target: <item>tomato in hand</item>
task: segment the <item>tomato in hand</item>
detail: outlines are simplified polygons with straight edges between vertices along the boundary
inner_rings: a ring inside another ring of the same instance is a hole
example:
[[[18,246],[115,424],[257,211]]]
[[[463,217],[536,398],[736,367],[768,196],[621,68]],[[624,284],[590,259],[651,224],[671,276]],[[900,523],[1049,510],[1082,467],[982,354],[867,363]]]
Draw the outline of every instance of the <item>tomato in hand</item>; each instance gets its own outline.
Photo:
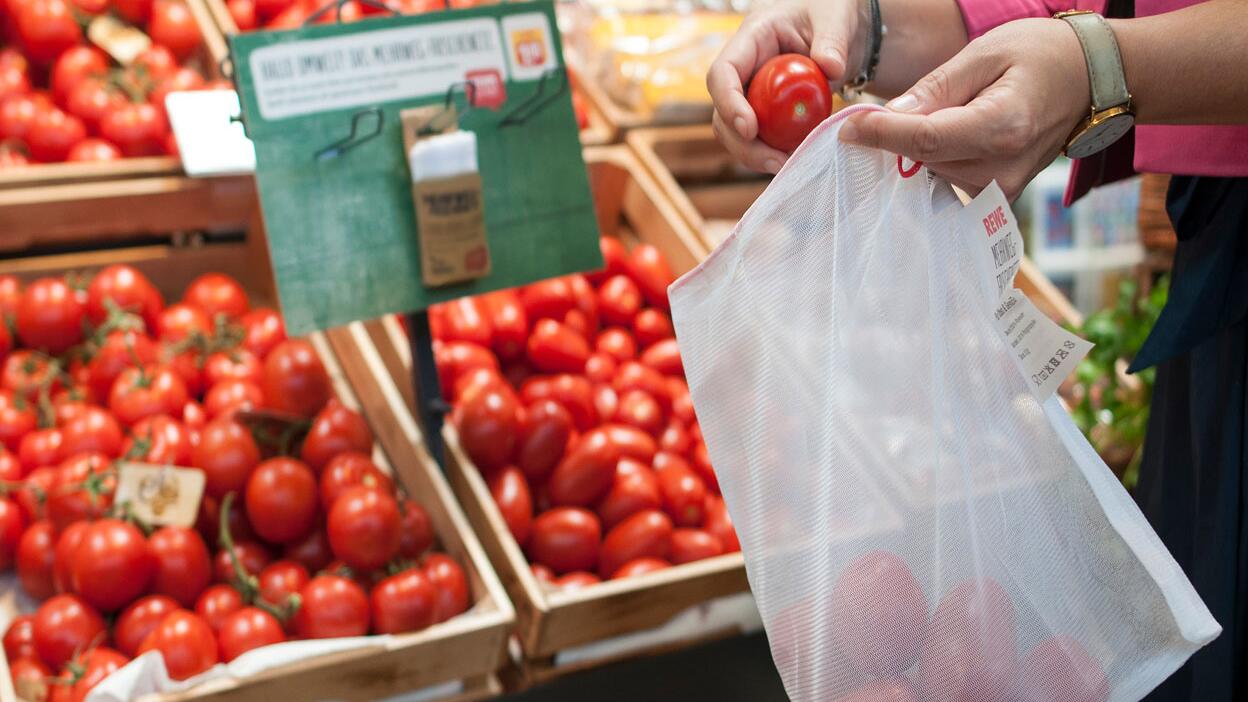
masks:
[[[432,546],[434,539],[432,524],[425,510],[414,500],[407,498],[400,502],[401,521],[400,526],[400,553],[403,557],[414,559],[419,557]]]
[[[176,600],[184,607],[190,608],[210,582],[212,574],[212,566],[207,548],[199,534],[191,529],[174,526],[166,526],[153,533],[149,539],[150,550],[154,556],[156,565],[151,587],[153,593],[168,595]]]
[[[437,590],[420,568],[412,567],[384,579],[373,588],[370,595],[372,626],[373,632],[379,634],[395,634],[421,630],[434,623]]]
[[[327,513],[340,495],[350,488],[360,485],[378,488],[386,492],[393,492],[393,484],[389,477],[377,467],[367,455],[356,451],[347,451],[335,455],[323,469],[320,479],[320,497],[322,506]]]
[[[91,690],[111,674],[125,665],[129,662],[129,658],[116,650],[102,646],[84,652],[76,658],[75,663],[81,670],[81,675],[75,674],[76,679],[69,691],[69,702],[83,702]]]
[[[60,354],[83,339],[84,307],[72,289],[60,278],[42,278],[33,282],[24,290],[16,312],[15,327],[19,337],[24,344],[54,354]]]
[[[215,584],[206,589],[199,597],[194,608],[195,613],[206,621],[214,631],[218,631],[224,623],[225,619],[231,614],[243,608],[242,598],[238,590],[228,584]]]
[[[62,594],[46,600],[35,612],[33,624],[33,640],[40,659],[52,669],[58,670],[76,653],[99,641],[106,632],[105,622],[98,612],[76,595]]]
[[[173,415],[180,411],[189,399],[188,389],[182,377],[169,366],[149,365],[140,367],[132,367],[125,370],[117,377],[109,393],[109,408],[124,425],[131,426],[146,417],[160,414]]]
[[[248,480],[245,493],[246,510],[249,522],[257,535],[272,543],[286,543],[300,540],[314,527],[319,508],[319,494],[316,478],[308,467],[298,460],[285,457],[279,457],[265,461],[255,468]]]
[[[301,339],[288,339],[278,344],[265,359],[262,389],[267,406],[272,409],[310,418],[318,412],[330,398],[331,393],[329,377],[315,349],[308,341]]]
[[[1018,661],[1014,607],[1006,591],[995,580],[985,578],[961,582],[945,594],[932,617],[930,627],[922,640],[918,666],[918,679],[923,699],[948,699],[973,702],[1008,699],[1015,678]]]
[[[503,290],[490,293],[482,297],[481,301],[487,314],[492,331],[491,346],[500,359],[507,361],[513,361],[524,357],[528,332],[528,319],[519,295],[515,290]]]
[[[13,19],[25,53],[32,61],[44,65],[49,64],[64,51],[80,43],[82,39],[82,32],[69,3],[64,0],[30,0],[17,7]]]
[[[630,516],[611,529],[603,541],[599,561],[599,574],[605,577],[615,576],[618,570],[628,562],[643,557],[666,559],[669,555],[673,524],[668,516],[657,510],[646,510]]]
[[[462,447],[482,471],[493,471],[506,465],[512,460],[520,431],[519,406],[514,395],[510,390],[492,386],[476,387],[462,399],[456,411],[456,425]]]
[[[800,54],[781,54],[766,61],[750,80],[747,92],[747,98],[758,119],[758,134],[761,141],[776,149],[786,152],[794,151],[814,128],[831,114],[833,104],[831,91],[826,77],[812,59]]]
[[[168,614],[179,609],[177,601],[165,595],[148,595],[136,601],[124,609],[117,618],[113,632],[113,642],[121,653],[132,657],[136,655],[141,644]]]
[[[282,605],[293,595],[297,595],[310,578],[307,568],[301,563],[291,560],[280,560],[270,564],[261,571],[258,578],[258,582],[260,597],[267,602],[276,605]]]
[[[633,333],[636,342],[643,348],[647,348],[664,340],[674,338],[674,328],[670,319],[666,313],[651,308],[643,310],[637,314],[632,323]]]
[[[256,308],[243,315],[240,321],[244,328],[245,335],[242,346],[259,358],[264,358],[278,344],[286,339],[284,324],[280,315],[274,310],[270,308]]]
[[[515,466],[508,466],[498,471],[489,477],[488,484],[492,496],[509,530],[519,545],[523,547],[529,536],[533,515],[533,505],[528,485],[523,472]]]
[[[225,618],[217,632],[220,659],[227,663],[248,651],[265,646],[285,641],[286,637],[281,624],[273,615],[257,607],[246,607],[230,614]]]
[[[370,604],[364,590],[352,580],[336,575],[321,575],[310,580],[300,592],[301,604],[292,621],[293,631],[298,637],[308,639],[362,636],[368,632]]]
[[[51,521],[39,520],[30,525],[22,535],[16,551],[16,565],[19,581],[26,592],[32,597],[41,600],[56,594],[54,579],[55,549],[57,535]]]
[[[374,439],[372,432],[364,418],[358,413],[343,405],[335,399],[331,399],[315,416],[310,429],[303,442],[300,457],[314,472],[320,474],[325,466],[336,456],[344,452],[351,451],[367,454],[372,450]]]
[[[112,144],[102,139],[94,138],[85,138],[72,147],[66,157],[67,162],[99,162],[114,161],[123,157],[119,149]]]
[[[152,4],[148,32],[153,42],[168,48],[178,60],[184,61],[203,43],[197,22],[186,4],[178,0],[155,0]]]
[[[622,457],[617,464],[611,488],[597,506],[597,511],[605,528],[609,530],[631,515],[647,510],[656,510],[662,508],[662,500],[657,476],[650,467],[634,459]]]
[[[115,519],[102,519],[91,524],[83,533],[70,562],[70,575],[73,588],[86,602],[100,611],[111,612],[120,609],[146,591],[156,568],[156,561],[143,534],[132,524]]]
[[[98,452],[110,457],[120,456],[123,440],[121,427],[109,412],[97,407],[89,406],[80,414],[64,424],[61,428],[62,439],[61,450],[65,456],[89,452]]]
[[[98,453],[84,453],[67,458],[58,468],[55,479],[48,491],[47,506],[48,516],[56,527],[63,530],[72,522],[103,516],[112,504],[116,478],[111,472],[110,461],[106,455]]]
[[[233,552],[237,558],[239,565],[246,575],[259,575],[272,559],[268,550],[262,545],[253,541],[235,541]],[[237,578],[233,560],[229,550],[222,549],[214,556],[213,567],[214,581],[221,583],[231,583]]]
[[[184,680],[207,670],[219,661],[217,641],[212,629],[202,617],[185,610],[177,610],[167,615],[147,637],[140,646],[139,654],[154,650],[161,653],[168,675],[175,680]]]
[[[458,562],[447,554],[435,553],[427,557],[422,565],[425,576],[433,586],[435,590],[434,616],[435,622],[443,622],[467,610],[470,603],[469,587],[466,575]]]
[[[583,435],[556,467],[551,476],[548,487],[551,500],[557,505],[587,506],[593,504],[607,493],[613,483],[616,465],[621,456],[620,449],[604,431],[594,431]]]
[[[556,573],[592,570],[597,563],[602,535],[600,522],[594,514],[584,509],[571,507],[556,507],[537,516],[533,523],[528,547],[528,551],[533,561],[547,566]]]
[[[1017,701],[1022,702],[1039,702],[1051,700],[1061,700],[1069,702],[1107,702],[1110,698],[1110,687],[1101,663],[1074,639],[1068,636],[1052,636],[1042,641],[1029,653],[1020,666],[1018,683],[1015,687]]]
[[[543,483],[563,456],[573,429],[572,417],[564,407],[552,399],[543,399],[528,406],[521,432],[516,462],[528,480],[535,484]]]
[[[248,380],[227,378],[211,386],[204,397],[203,407],[207,415],[212,418],[233,417],[235,412],[260,409],[264,404],[264,396],[259,386]]]
[[[10,661],[25,657],[37,657],[34,641],[34,616],[30,614],[22,614],[14,617],[5,631],[3,638],[3,645],[6,658]]]

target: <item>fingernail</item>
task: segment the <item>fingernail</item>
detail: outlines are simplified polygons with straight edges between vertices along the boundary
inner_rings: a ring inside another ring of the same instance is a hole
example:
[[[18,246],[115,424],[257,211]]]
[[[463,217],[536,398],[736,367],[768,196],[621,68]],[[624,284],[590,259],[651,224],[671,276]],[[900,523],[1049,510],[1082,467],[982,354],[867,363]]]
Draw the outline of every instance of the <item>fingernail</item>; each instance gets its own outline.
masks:
[[[841,51],[830,44],[824,45],[824,52],[828,60],[837,66],[843,75],[845,65],[845,60]]]
[[[747,136],[746,131],[747,126],[746,121],[743,117],[739,116],[734,119],[733,125],[735,129],[743,138]]]
[[[908,93],[900,96],[889,102],[886,106],[890,109],[897,112],[910,112],[918,108],[918,101],[916,97]]]
[[[781,162],[776,159],[770,159],[765,162],[764,167],[766,171],[772,174],[777,174],[782,166]]]
[[[849,143],[856,143],[859,135],[859,130],[853,121],[846,121],[842,126],[839,132],[839,137],[842,142]]]

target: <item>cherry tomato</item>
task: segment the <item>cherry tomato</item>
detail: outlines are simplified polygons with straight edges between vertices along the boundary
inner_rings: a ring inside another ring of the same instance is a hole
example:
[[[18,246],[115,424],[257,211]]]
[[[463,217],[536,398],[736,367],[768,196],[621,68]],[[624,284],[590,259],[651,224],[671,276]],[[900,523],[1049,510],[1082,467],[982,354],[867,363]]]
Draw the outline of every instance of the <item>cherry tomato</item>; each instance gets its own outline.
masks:
[[[334,575],[321,575],[310,580],[300,592],[301,604],[293,619],[293,630],[298,637],[307,639],[361,636],[367,633],[369,626],[369,600],[362,588],[350,579]]]
[[[318,528],[312,530],[304,540],[286,545],[283,557],[303,564],[309,572],[317,572],[326,568],[333,559],[327,536],[323,529]]]
[[[88,382],[92,392],[98,397],[107,398],[117,378],[122,372],[136,363],[147,365],[155,362],[158,357],[157,347],[146,335],[132,331],[113,331],[106,336],[104,342],[95,353],[87,367]]]
[[[3,638],[4,651],[7,659],[11,661],[25,657],[36,657],[37,653],[34,642],[34,616],[30,614],[22,614],[14,617],[5,631]]]
[[[219,273],[206,273],[193,280],[184,292],[182,303],[200,310],[210,319],[215,319],[217,315],[222,314],[231,319],[239,319],[251,309],[248,296],[239,283],[229,276]],[[162,3],[177,4],[175,0],[157,0]]]
[[[17,396],[33,402],[45,388],[51,393],[60,388],[60,381],[50,359],[42,353],[23,349],[12,351],[4,363],[2,385]]]
[[[280,605],[286,602],[290,596],[297,595],[310,578],[307,568],[301,563],[290,560],[280,560],[270,564],[261,571],[258,578],[259,589],[261,598],[271,604]]]
[[[562,457],[572,431],[573,421],[568,411],[555,400],[543,399],[528,405],[517,451],[517,464],[529,481],[539,484],[545,481]]]
[[[70,689],[69,702],[83,702],[90,691],[112,673],[125,665],[129,662],[129,658],[116,650],[101,646],[89,650],[81,654],[74,663],[80,667],[82,671]]]
[[[72,147],[66,157],[67,162],[96,162],[113,161],[123,158],[120,150],[112,144],[102,139],[94,138],[85,138]]]
[[[288,339],[278,344],[265,359],[262,390],[267,404],[270,408],[310,418],[325,405],[331,394],[329,377],[314,348],[308,341],[301,339]]]
[[[632,322],[633,334],[638,344],[644,349],[665,340],[674,338],[674,329],[671,321],[667,314],[656,309],[645,309],[638,313]]]
[[[195,613],[206,621],[214,631],[218,631],[229,615],[243,608],[242,597],[234,587],[224,584],[216,584],[207,588],[199,597],[194,608]]]
[[[489,477],[488,485],[495,502],[515,540],[523,547],[529,536],[533,515],[532,499],[523,472],[515,466],[507,466]]]
[[[630,458],[622,458],[617,463],[612,485],[606,496],[598,503],[597,511],[605,528],[609,530],[628,517],[641,511],[661,509],[662,503],[658,480],[653,470],[645,464]]]
[[[827,79],[812,58],[799,54],[782,54],[772,58],[763,64],[750,81],[746,96],[758,119],[758,137],[767,145],[785,152],[792,152],[816,126],[831,114],[833,103]]]
[[[10,658],[8,664],[14,689],[19,699],[31,702],[46,702],[49,698],[49,680],[53,675],[50,669],[35,657],[27,656],[18,658]]]
[[[95,275],[88,287],[87,314],[94,324],[100,324],[107,318],[111,307],[139,315],[150,332],[155,333],[164,304],[163,297],[146,276],[133,267],[122,264],[115,264],[105,268]]]
[[[722,497],[715,495],[708,495],[705,508],[706,516],[703,527],[720,541],[724,548],[725,553],[741,551],[739,541]]]
[[[228,615],[223,621],[217,632],[220,659],[225,662],[229,662],[246,652],[263,646],[279,643],[286,640],[285,634],[279,621],[266,611],[256,607],[245,607]]]
[[[240,492],[244,487],[253,469],[259,463],[261,454],[249,430],[229,417],[221,417],[210,422],[201,430],[199,444],[193,447],[191,463],[205,472],[205,491],[208,495],[219,498],[230,492]]]
[[[72,90],[86,77],[103,75],[109,69],[109,60],[104,52],[94,46],[80,45],[68,49],[59,55],[53,65],[51,76],[51,86],[53,94],[58,103],[64,104]]]
[[[558,574],[574,571],[592,570],[597,563],[602,535],[600,522],[594,514],[584,509],[569,507],[556,507],[537,516],[533,523],[528,548],[533,561],[546,565]]]
[[[72,576],[71,569],[77,548],[90,522],[82,521],[76,521],[60,531],[56,539],[53,563],[53,577],[54,589],[59,593],[73,592]]]
[[[583,315],[587,324],[585,336],[590,339],[597,331],[601,322],[600,312],[597,295],[593,287],[584,275],[578,274],[573,274],[567,277],[576,301],[576,311]]]
[[[52,523],[46,520],[39,520],[30,525],[21,536],[16,553],[16,566],[19,580],[24,590],[32,597],[41,600],[56,594],[53,575],[55,556],[56,533]]]
[[[177,303],[166,308],[159,314],[157,322],[157,333],[161,340],[171,342],[181,341],[194,334],[207,335],[212,332],[212,323],[208,316],[198,308],[182,303]]]
[[[577,373],[582,372],[589,354],[589,347],[584,337],[561,323],[552,319],[542,319],[537,322],[529,338],[527,345],[527,356],[529,363],[539,370],[547,372],[566,372]]]
[[[630,561],[643,557],[666,559],[669,554],[673,524],[668,516],[657,510],[646,510],[629,516],[609,531],[603,541],[599,561],[599,573],[604,577],[614,576],[620,568]]]
[[[171,596],[184,607],[192,607],[201,592],[210,584],[212,566],[207,548],[198,533],[191,529],[174,526],[166,526],[153,533],[148,540],[156,565],[151,587],[152,592]]]
[[[611,487],[614,479],[616,465],[622,455],[620,449],[604,431],[594,431],[583,435],[556,467],[548,484],[551,501],[557,505],[587,506],[593,504],[605,495]]]
[[[517,291],[513,290],[503,290],[487,294],[480,299],[492,330],[491,346],[500,359],[507,361],[513,361],[524,357],[528,332],[528,321],[523,304]]]
[[[561,320],[569,310],[576,308],[575,294],[568,279],[560,277],[535,282],[520,289],[520,296],[527,318],[531,324],[542,318]]]
[[[55,354],[59,354],[81,341],[83,336],[84,307],[72,290],[63,280],[56,278],[41,278],[30,284],[23,293],[16,314],[15,324],[18,335],[24,344]]]
[[[400,553],[404,558],[416,559],[432,546],[434,539],[432,524],[426,512],[417,502],[409,498],[400,502],[401,521],[400,530]]]
[[[25,53],[33,61],[40,64],[49,64],[64,51],[80,43],[82,39],[82,31],[74,16],[71,6],[63,0],[30,0],[21,5],[15,14],[15,25]]]
[[[279,457],[265,461],[256,467],[247,482],[245,500],[248,519],[257,535],[271,543],[287,543],[300,540],[314,527],[318,509],[318,488],[315,476],[307,466],[298,460],[285,457]]]
[[[259,25],[255,0],[227,0],[226,7],[238,31],[245,32],[256,29]]]
[[[434,609],[435,622],[443,622],[467,610],[470,603],[469,588],[466,575],[458,562],[447,554],[433,553],[424,560],[423,569],[425,576],[435,588],[436,594]]]
[[[456,412],[456,424],[461,444],[470,457],[481,470],[489,472],[507,465],[514,454],[520,431],[519,406],[513,393],[493,386],[475,388],[463,398]]]
[[[70,457],[59,466],[55,480],[48,491],[47,510],[49,518],[58,529],[64,529],[72,522],[99,517],[105,514],[112,504],[116,478],[110,471],[111,467],[108,457],[99,453],[85,453]]]
[[[91,134],[99,133],[100,124],[105,114],[125,104],[125,98],[122,92],[105,79],[88,76],[79,81],[69,93],[65,101],[65,110],[82,121]],[[69,152],[71,160],[78,149],[101,149],[104,147],[82,146],[86,144],[104,144],[121,156],[120,149],[110,142],[102,139],[86,139]]]
[[[919,702],[920,698],[909,681],[903,677],[894,679],[878,680],[869,683],[843,696],[837,698],[836,702]]]
[[[211,386],[204,397],[203,407],[207,415],[212,418],[225,417],[233,417],[235,412],[258,409],[264,405],[264,394],[258,385],[251,381],[231,378],[227,378]]]
[[[245,330],[244,347],[259,358],[263,358],[282,341],[286,339],[284,324],[280,315],[274,310],[270,308],[254,308],[243,316],[240,321]]]
[[[399,547],[400,516],[397,501],[389,493],[377,488],[360,485],[348,488],[335,501],[328,514],[327,527],[331,548],[335,556],[355,570],[370,571],[381,567],[397,554]]]
[[[348,451],[353,451],[368,454],[372,450],[374,439],[372,432],[364,418],[358,413],[331,399],[315,416],[310,429],[303,442],[300,457],[315,472],[320,474],[322,470],[336,455]]]
[[[672,456],[672,463],[656,470],[664,509],[670,515],[677,526],[694,527],[702,525],[705,519],[706,487],[702,480],[678,457]]]
[[[118,610],[146,591],[156,569],[156,561],[142,533],[131,524],[115,519],[103,519],[93,523],[83,533],[78,547],[74,550],[70,565],[70,576],[74,590],[89,604],[102,611],[109,612]]]
[[[62,442],[62,435],[59,429],[48,428],[31,431],[21,438],[18,449],[19,460],[24,471],[33,471],[38,468],[51,465],[59,462],[62,456],[61,446]]]
[[[233,550],[243,571],[249,575],[259,575],[272,559],[268,550],[262,545],[253,541],[236,541]],[[214,581],[221,583],[228,583],[235,580],[235,571],[233,561],[228,550],[221,549],[214,558],[213,565]]]
[[[1021,702],[1038,702],[1050,700],[1063,700],[1071,702],[1107,702],[1110,698],[1110,688],[1102,664],[1074,639],[1068,636],[1052,636],[1040,642],[1026,657],[1020,666],[1018,683],[1015,687],[1017,699]]]
[[[116,621],[113,632],[113,641],[119,651],[128,656],[136,655],[141,644],[168,614],[179,609],[177,601],[165,595],[148,595],[137,600],[122,611]]]
[[[118,14],[132,23],[137,24],[141,24],[146,22],[150,16],[152,7],[152,0],[111,0],[111,4]]]
[[[101,640],[106,631],[105,622],[98,612],[76,595],[62,594],[48,599],[34,612],[33,633],[34,644],[41,660],[52,669],[58,670],[77,652],[85,649]]]
[[[122,102],[105,112],[100,119],[99,130],[101,136],[118,147],[126,157],[154,156],[163,154],[165,138],[168,132],[167,122],[162,110],[149,103],[134,103]]]
[[[132,426],[131,436],[126,439],[121,450],[121,454],[137,461],[157,464],[183,466],[190,465],[192,452],[191,440],[188,430],[180,423],[164,414],[148,416]]]
[[[640,576],[670,567],[671,563],[661,558],[647,557],[640,557],[629,561],[616,570],[611,577],[613,579],[621,579]]]
[[[713,535],[704,529],[678,528],[672,532],[670,547],[670,561],[675,565],[696,561],[720,555],[724,552],[723,544]]]
[[[372,627],[374,634],[394,634],[420,630],[434,624],[435,606],[438,594],[435,587],[421,569],[412,567],[384,579],[375,586],[370,595]]]
[[[670,398],[664,376],[653,369],[633,360],[621,364],[613,383],[613,387],[622,399],[629,390],[641,390],[647,393],[660,404],[661,408],[665,413],[670,407]]]
[[[89,452],[98,452],[110,457],[120,456],[123,439],[121,428],[111,414],[99,407],[86,407],[83,412],[66,423],[61,428],[62,439],[61,450],[66,456]]]
[[[389,477],[377,467],[367,455],[356,451],[347,451],[338,454],[332,459],[321,473],[319,492],[322,506],[327,513],[340,495],[350,488],[361,485],[378,488],[386,492],[393,492],[393,484]]]
[[[15,395],[12,390],[0,390],[0,442],[10,450],[17,450],[24,435],[36,428],[37,424],[37,416],[33,405],[20,395]],[[8,373],[4,373],[7,379]]]
[[[598,419],[594,403],[592,385],[584,376],[561,374],[560,375],[535,377],[525,382],[521,390],[521,396],[526,405],[530,405],[540,400],[553,399],[565,408],[572,418],[575,428],[579,431],[587,431],[597,423]]]
[[[31,87],[28,72],[24,67],[10,63],[0,64],[0,101],[12,95],[21,95],[30,91]]]
[[[167,47],[180,61],[188,58],[203,43],[197,22],[185,3],[174,0],[155,0],[151,7],[151,16],[148,28],[149,35],[154,43]]]
[[[184,610],[177,610],[167,615],[147,637],[139,647],[139,655],[154,649],[162,655],[168,675],[175,680],[184,680],[207,670],[219,661],[216,638],[211,627],[202,617]]]
[[[972,702],[1007,699],[1016,674],[1017,665],[1015,609],[1007,593],[995,580],[986,578],[962,582],[945,594],[932,617],[930,627],[922,638],[918,667],[918,680],[924,699],[953,699]],[[875,592],[876,596],[887,592],[889,601],[877,606],[892,609],[893,581],[887,589]],[[906,631],[907,637],[916,637],[920,631]]]
[[[497,358],[487,349],[478,345],[466,342],[449,342],[435,348],[435,358],[439,373],[440,386],[445,389],[454,388],[461,377],[473,369],[484,368],[498,372],[499,368]]]
[[[125,369],[117,378],[109,393],[109,408],[124,425],[131,426],[146,417],[161,414],[171,415],[181,410],[189,398],[187,386],[181,376],[168,366],[149,365]]]

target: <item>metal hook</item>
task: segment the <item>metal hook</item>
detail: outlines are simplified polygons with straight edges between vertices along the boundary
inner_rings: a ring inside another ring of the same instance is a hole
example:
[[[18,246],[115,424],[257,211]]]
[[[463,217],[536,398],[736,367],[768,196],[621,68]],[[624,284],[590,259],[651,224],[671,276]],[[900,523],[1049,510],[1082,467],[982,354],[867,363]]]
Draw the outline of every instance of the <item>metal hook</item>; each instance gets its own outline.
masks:
[[[460,120],[476,108],[476,85],[470,81],[451,84],[448,88],[443,102],[443,111],[428,120],[418,131],[417,136],[421,137],[442,132],[448,125],[441,121],[443,115],[449,114],[454,106],[454,96],[457,89],[462,89],[466,99],[466,109],[455,118]]]
[[[350,150],[376,137],[381,133],[384,115],[380,108],[375,107],[366,110],[362,110],[354,114],[352,118],[350,133],[344,138],[317,151],[314,157],[318,162],[338,157]],[[375,116],[376,122],[371,131],[357,136],[360,130],[360,123],[368,116]]]
[[[320,19],[332,8],[335,10],[335,22],[341,22],[341,18],[342,6],[351,0],[332,0],[319,8],[311,14],[303,21],[302,26],[307,26],[313,24]],[[392,16],[397,16],[401,13],[394,8],[378,0],[355,0],[358,4],[366,6],[389,13]]]
[[[561,67],[556,67],[543,73],[540,79],[536,90],[531,96],[508,113],[498,124],[499,128],[521,125],[567,91],[568,79],[566,70]],[[559,87],[550,95],[543,97],[548,78],[557,74],[560,79]]]

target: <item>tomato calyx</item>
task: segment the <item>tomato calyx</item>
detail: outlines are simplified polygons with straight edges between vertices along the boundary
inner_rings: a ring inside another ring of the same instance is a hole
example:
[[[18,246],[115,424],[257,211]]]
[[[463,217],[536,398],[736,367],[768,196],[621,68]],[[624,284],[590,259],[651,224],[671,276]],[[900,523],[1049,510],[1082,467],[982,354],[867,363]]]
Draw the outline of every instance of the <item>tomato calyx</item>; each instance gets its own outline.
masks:
[[[240,410],[234,415],[235,420],[248,429],[257,444],[273,451],[279,456],[298,456],[303,442],[312,427],[312,420],[281,412],[270,410]]]
[[[228,554],[233,572],[233,576],[229,584],[238,592],[244,604],[254,606],[273,616],[283,626],[293,618],[301,604],[301,598],[296,592],[288,595],[284,603],[272,603],[261,596],[258,576],[250,573],[244,569],[236,551],[234,540],[229,528],[230,515],[235,497],[235,492],[229,492],[222,498],[219,515],[218,538],[221,549]]]

